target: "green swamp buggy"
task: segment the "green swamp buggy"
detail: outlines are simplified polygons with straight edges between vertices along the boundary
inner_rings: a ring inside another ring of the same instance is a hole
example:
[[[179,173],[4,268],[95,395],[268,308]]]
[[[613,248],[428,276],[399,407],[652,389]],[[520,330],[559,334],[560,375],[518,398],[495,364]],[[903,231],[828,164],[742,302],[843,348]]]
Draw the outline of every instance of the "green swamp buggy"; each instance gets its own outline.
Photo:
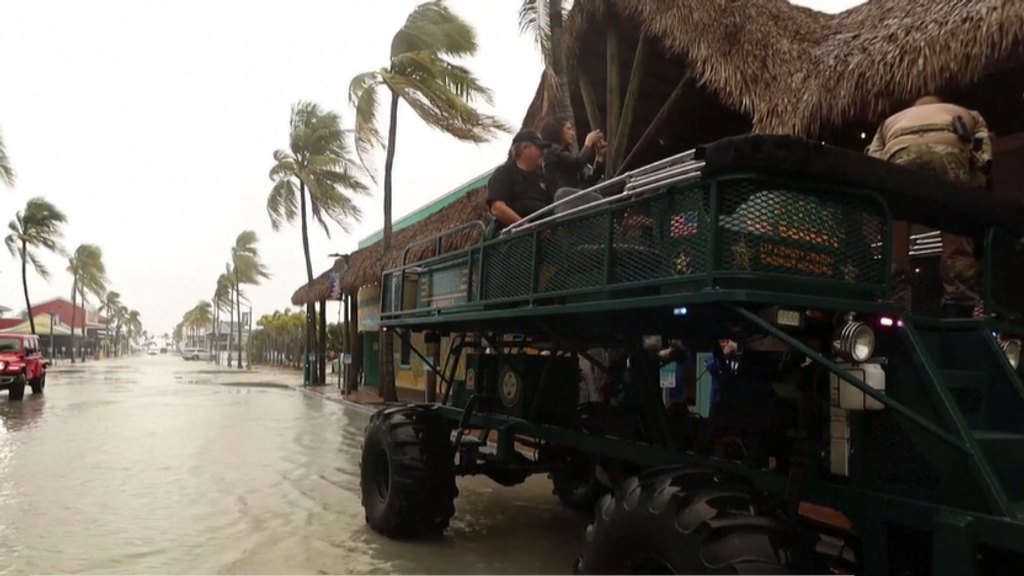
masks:
[[[390,405],[372,415],[364,441],[361,477],[363,506],[371,529],[395,539],[438,536],[455,512],[456,476],[482,474],[507,487],[522,482],[532,473],[549,473],[563,503],[595,513],[573,571],[584,574],[743,574],[988,575],[1019,573],[1024,563],[1024,389],[1019,367],[1020,338],[1024,332],[1024,214],[1017,204],[854,153],[786,136],[747,136],[727,139],[640,169],[591,189],[604,195],[599,202],[524,222],[496,239],[483,239],[483,223],[473,223],[410,247],[406,255],[431,251],[382,276],[381,325],[404,339],[423,331],[428,351],[414,350],[437,376],[426,403]],[[916,250],[915,307],[909,314],[889,304],[890,229],[893,218],[974,237],[985,265],[983,315],[972,319],[942,319],[928,312],[938,308],[936,250]],[[659,375],[666,363],[710,352],[720,378],[720,396],[710,417],[664,403]],[[579,357],[599,367],[606,381],[600,398],[581,398]],[[446,237],[473,232],[482,236],[468,248],[445,251]],[[739,362],[725,362],[718,340],[738,342]],[[672,342],[677,357],[660,355]]]

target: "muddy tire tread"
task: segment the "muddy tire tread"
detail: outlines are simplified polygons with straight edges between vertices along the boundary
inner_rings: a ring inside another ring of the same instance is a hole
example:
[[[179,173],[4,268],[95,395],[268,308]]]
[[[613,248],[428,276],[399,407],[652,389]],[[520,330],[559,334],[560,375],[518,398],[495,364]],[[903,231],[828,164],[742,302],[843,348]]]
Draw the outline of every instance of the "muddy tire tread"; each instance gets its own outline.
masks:
[[[783,524],[772,517],[759,513],[758,495],[744,479],[726,479],[718,477],[711,471],[697,468],[655,470],[626,480],[615,493],[606,495],[596,507],[594,522],[587,528],[585,549],[574,570],[578,574],[616,574],[631,573],[631,563],[643,554],[658,557],[679,574],[792,574],[789,557],[777,544],[785,541]]]
[[[454,501],[458,494],[455,478],[454,457],[450,437],[450,429],[443,420],[416,406],[383,409],[373,414],[365,430],[364,450],[361,466],[361,493],[367,521],[374,531],[393,539],[414,539],[440,536],[448,527],[455,512]],[[384,503],[377,498],[372,466],[368,468],[368,446],[374,451],[382,445],[389,454],[391,477],[389,495]]]

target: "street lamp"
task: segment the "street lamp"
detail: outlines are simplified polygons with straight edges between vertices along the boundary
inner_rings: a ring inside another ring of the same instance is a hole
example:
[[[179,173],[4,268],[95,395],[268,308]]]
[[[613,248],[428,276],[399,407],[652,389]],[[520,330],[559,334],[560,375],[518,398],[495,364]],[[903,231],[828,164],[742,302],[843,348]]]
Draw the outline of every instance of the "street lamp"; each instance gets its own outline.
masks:
[[[54,357],[53,329],[54,319],[55,317],[53,309],[50,309],[49,314],[50,318],[49,325],[49,358],[52,360]]]

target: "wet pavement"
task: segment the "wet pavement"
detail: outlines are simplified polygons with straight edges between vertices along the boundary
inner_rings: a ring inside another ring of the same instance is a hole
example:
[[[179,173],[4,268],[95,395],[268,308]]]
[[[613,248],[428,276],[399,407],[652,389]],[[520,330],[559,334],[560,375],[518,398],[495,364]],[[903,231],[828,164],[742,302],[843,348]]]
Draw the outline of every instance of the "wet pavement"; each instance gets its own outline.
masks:
[[[0,390],[0,575],[58,574],[569,574],[583,539],[586,518],[559,506],[546,476],[536,476],[517,488],[503,488],[486,478],[463,478],[451,533],[441,541],[402,544],[378,536],[365,526],[359,495],[359,451],[367,412],[292,389],[299,377],[291,373],[224,371],[205,363],[187,362],[173,355],[104,361],[57,369],[48,375],[46,394],[11,403]]]

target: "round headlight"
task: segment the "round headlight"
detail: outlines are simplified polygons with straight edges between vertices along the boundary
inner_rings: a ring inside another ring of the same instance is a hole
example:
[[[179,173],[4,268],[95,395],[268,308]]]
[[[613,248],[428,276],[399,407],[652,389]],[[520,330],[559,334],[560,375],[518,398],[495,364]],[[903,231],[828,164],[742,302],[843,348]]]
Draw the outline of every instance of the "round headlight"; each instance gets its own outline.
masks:
[[[6,366],[5,362],[1,361],[0,362],[0,370],[3,370]]]
[[[852,362],[864,362],[871,358],[875,345],[875,337],[872,329],[866,324],[859,322],[850,322],[839,331],[833,343],[834,350]]]
[[[1019,340],[1001,340],[1000,345],[1008,361],[1014,369],[1017,369],[1020,360],[1021,344]]]

